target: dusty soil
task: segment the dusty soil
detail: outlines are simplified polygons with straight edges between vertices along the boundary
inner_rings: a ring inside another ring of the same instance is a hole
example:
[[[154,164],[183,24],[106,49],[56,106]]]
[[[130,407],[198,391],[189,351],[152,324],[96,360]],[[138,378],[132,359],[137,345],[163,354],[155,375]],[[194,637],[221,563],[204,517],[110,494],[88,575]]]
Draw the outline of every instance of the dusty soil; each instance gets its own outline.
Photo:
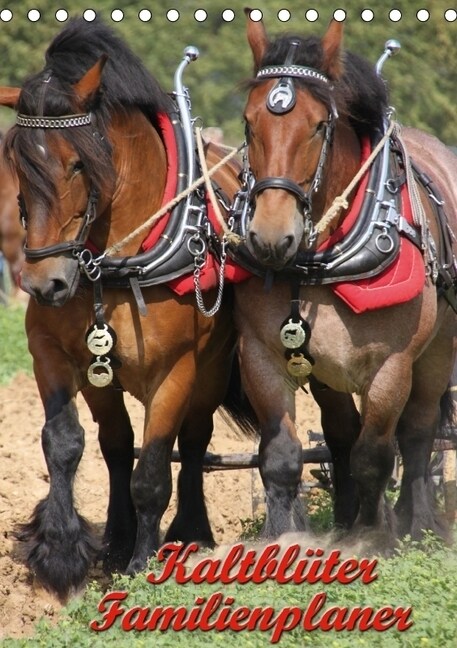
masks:
[[[35,621],[44,616],[55,618],[60,604],[34,582],[23,562],[20,549],[12,534],[15,525],[26,521],[38,500],[45,496],[48,490],[48,476],[41,449],[40,432],[43,422],[42,405],[33,379],[20,374],[9,385],[0,388],[0,638],[26,636],[32,634]],[[247,470],[205,473],[205,492],[212,527],[217,543],[235,542],[242,529],[240,520],[254,516],[254,508],[262,496],[257,471]],[[82,398],[79,402],[80,418],[86,432],[86,447],[78,472],[75,488],[78,510],[102,533],[108,496],[107,472],[98,446],[96,427]],[[218,453],[251,452],[256,450],[252,441],[240,438],[217,416],[215,433],[209,450]],[[311,397],[300,392],[298,399],[298,424],[301,438],[307,446],[307,429],[320,430],[319,418]],[[135,400],[126,398],[139,445],[143,415],[142,408]],[[170,506],[163,520],[163,529],[171,521],[174,508],[175,490]],[[95,566],[89,576],[90,580],[103,578],[99,569]],[[174,464],[173,471],[176,480],[178,466]]]

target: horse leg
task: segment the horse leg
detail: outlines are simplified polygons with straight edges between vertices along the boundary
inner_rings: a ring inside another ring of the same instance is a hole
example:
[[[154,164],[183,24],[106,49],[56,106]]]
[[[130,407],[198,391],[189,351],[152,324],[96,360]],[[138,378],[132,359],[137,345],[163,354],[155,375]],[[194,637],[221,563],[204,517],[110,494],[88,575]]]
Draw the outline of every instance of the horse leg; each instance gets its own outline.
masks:
[[[209,361],[204,364],[200,363],[197,378],[198,389],[194,390],[192,401],[178,436],[178,445],[180,454],[181,468],[178,478],[178,499],[177,512],[166,534],[166,541],[196,542],[202,546],[214,547],[215,543],[207,513],[203,488],[203,459],[213,432],[213,414],[222,401],[227,390],[230,378],[232,351],[235,342],[230,330],[225,339],[219,343],[217,352],[211,354]]]
[[[352,448],[360,433],[360,415],[354,403],[352,395],[335,391],[320,383],[310,376],[310,388],[314,398],[321,410],[321,421],[324,437],[332,457],[333,475],[334,522],[336,526],[348,529],[354,524],[358,511],[358,498],[356,484],[351,474],[350,465],[350,457]]]
[[[48,337],[29,335],[29,343],[34,359],[34,370],[45,412],[45,424],[42,431],[42,445],[50,479],[49,493],[36,507],[30,522],[21,527],[18,538],[28,544],[28,554],[27,563],[45,588],[53,592],[63,601],[72,590],[80,587],[97,552],[97,547],[88,523],[75,510],[73,498],[73,481],[84,449],[84,431],[79,422],[75,399],[75,379],[73,365],[58,347],[49,347]]]
[[[367,390],[362,396],[362,425],[361,432],[352,450],[350,464],[352,474],[357,484],[360,505],[358,514],[354,527],[354,532],[361,531],[364,535],[368,529],[379,533],[373,538],[376,544],[391,547],[396,533],[396,523],[395,518],[385,498],[385,491],[395,463],[394,434],[399,416],[403,409],[409,395],[411,384],[411,367],[407,360],[391,355],[378,371]]]
[[[295,393],[284,373],[282,358],[278,362],[272,351],[253,336],[242,340],[240,346],[240,365],[242,384],[259,421],[261,439],[259,446],[259,469],[266,495],[266,520],[261,534],[265,537],[277,537],[284,532],[305,530],[305,516],[304,507],[299,496],[299,489],[303,468],[303,449],[295,429]]]
[[[440,421],[442,397],[446,391],[453,364],[452,340],[448,337],[444,340],[437,337],[414,365],[411,394],[400,418],[397,430],[398,443],[403,460],[403,472],[399,497],[395,507],[399,522],[399,531],[401,535],[410,534],[413,539],[418,540],[422,538],[424,530],[430,530],[441,536],[446,537],[446,526],[444,520],[439,520],[435,514],[433,498],[428,487],[429,477],[428,468],[435,435]]]
[[[137,464],[133,472],[131,482],[131,493],[137,516],[137,533],[134,551],[127,569],[127,574],[134,574],[147,567],[147,561],[159,547],[159,539],[160,521],[169,503],[172,491],[171,456],[174,443],[190,403],[195,376],[195,370],[192,353],[176,362],[160,383],[159,387],[146,407],[145,427],[143,444]]]
[[[112,387],[100,389],[91,387],[83,390],[83,395],[99,428],[99,441],[101,450],[109,472],[109,499],[107,521],[104,534],[102,556],[104,570],[108,573],[125,570],[132,555],[136,536],[136,515],[130,492],[130,483],[134,460],[134,436],[129,416],[124,403],[123,392]]]
[[[203,489],[203,459],[212,435],[213,427],[212,411],[192,414],[183,424],[179,433],[178,442],[181,464],[177,485],[178,491],[178,501],[176,514],[166,534],[165,541],[198,542],[201,546],[214,547],[215,544],[207,513]]]

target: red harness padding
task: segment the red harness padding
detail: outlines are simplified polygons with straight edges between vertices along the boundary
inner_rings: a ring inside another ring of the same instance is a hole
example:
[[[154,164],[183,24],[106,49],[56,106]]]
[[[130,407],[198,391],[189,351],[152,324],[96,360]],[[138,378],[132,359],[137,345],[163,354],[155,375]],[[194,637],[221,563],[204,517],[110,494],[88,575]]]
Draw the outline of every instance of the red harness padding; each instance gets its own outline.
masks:
[[[158,115],[158,123],[165,148],[167,160],[167,177],[162,202],[162,206],[166,204],[176,196],[178,176],[178,151],[172,123],[168,115],[163,113]],[[201,269],[200,280],[200,287],[203,292],[216,287],[219,281],[219,263],[212,255],[208,254],[204,265]],[[141,244],[141,251],[146,252],[153,248],[166,228],[170,216],[168,212],[157,221]],[[237,265],[227,256],[224,273],[225,281],[232,282],[239,282],[251,277],[252,273]],[[182,295],[195,291],[193,274],[187,274],[165,283],[176,293]],[[220,234],[221,227],[216,218],[211,204],[207,198],[208,217],[216,232]],[[100,253],[89,240],[86,246],[95,254]]]
[[[420,294],[424,287],[425,281],[425,267],[422,253],[413,243],[403,236],[400,236],[400,251],[396,259],[391,265],[376,276],[369,278],[332,284],[333,291],[356,313],[383,308],[389,306],[407,302]],[[369,177],[368,171],[362,179],[349,211],[342,223],[328,239],[319,247],[319,251],[330,248],[346,236],[355,223],[360,211]],[[413,221],[411,204],[407,184],[401,187],[401,212],[405,219],[412,225]],[[364,141],[362,147],[362,163],[370,153],[369,141]]]

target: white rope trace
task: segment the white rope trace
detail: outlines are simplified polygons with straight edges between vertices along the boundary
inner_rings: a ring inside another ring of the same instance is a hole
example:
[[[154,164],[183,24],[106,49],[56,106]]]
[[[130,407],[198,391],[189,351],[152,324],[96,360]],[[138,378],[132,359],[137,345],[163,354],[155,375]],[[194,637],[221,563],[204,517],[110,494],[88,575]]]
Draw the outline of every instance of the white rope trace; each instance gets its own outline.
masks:
[[[226,164],[240,152],[245,145],[241,144],[238,148],[234,148],[223,158],[207,172],[207,179],[203,175],[194,181],[191,185],[165,204],[154,214],[149,217],[145,222],[140,225],[123,239],[105,250],[101,257],[111,256],[117,253],[124,247],[140,234],[150,230],[160,218],[164,216],[181,201],[203,184],[216,173],[220,168]]]
[[[208,169],[204,152],[203,141],[200,127],[196,131],[196,135],[197,149],[203,177],[205,181],[205,186],[209,196],[217,220],[226,239],[230,244],[239,245],[242,240],[239,235],[231,231],[222,215],[218,201],[210,178],[212,174]],[[215,168],[213,167],[211,171]]]
[[[385,143],[389,138],[397,126],[396,122],[392,120],[382,139],[378,143],[369,156],[365,161],[357,173],[342,193],[333,200],[332,204],[316,225],[315,228],[318,233],[324,232],[338,215],[342,209],[347,209],[349,205],[348,201],[348,197],[357,184],[364,175],[384,146]]]

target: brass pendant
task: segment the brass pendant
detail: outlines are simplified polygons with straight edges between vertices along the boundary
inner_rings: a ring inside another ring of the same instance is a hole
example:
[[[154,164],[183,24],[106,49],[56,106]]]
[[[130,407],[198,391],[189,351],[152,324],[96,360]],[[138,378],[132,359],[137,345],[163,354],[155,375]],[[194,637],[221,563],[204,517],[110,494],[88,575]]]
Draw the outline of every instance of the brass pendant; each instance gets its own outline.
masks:
[[[100,328],[95,325],[90,329],[86,335],[86,344],[91,353],[96,356],[103,356],[108,354],[112,349],[114,345],[114,341],[113,336],[106,324],[104,324],[104,328]]]
[[[292,355],[287,364],[287,370],[289,374],[295,378],[300,385],[304,385],[308,381],[308,377],[312,371],[312,363],[308,360],[301,353]]]
[[[111,384],[113,377],[113,372],[109,358],[102,359],[99,355],[89,366],[87,373],[88,380],[94,387],[102,388]]]
[[[280,332],[280,338],[283,345],[284,346],[289,349],[296,349],[302,346],[305,342],[306,338],[306,334],[301,322],[293,322],[291,318],[281,329]]]

